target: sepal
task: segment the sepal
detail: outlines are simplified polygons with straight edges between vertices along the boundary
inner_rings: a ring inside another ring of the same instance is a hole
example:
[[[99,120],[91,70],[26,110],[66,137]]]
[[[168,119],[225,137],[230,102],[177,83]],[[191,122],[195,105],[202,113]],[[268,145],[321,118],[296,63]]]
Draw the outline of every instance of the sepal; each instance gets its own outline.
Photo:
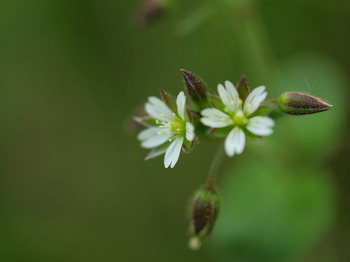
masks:
[[[241,100],[242,99],[243,103],[244,102],[248,96],[250,92],[249,84],[247,78],[244,76],[242,76],[242,78],[237,85],[237,91]]]
[[[166,142],[168,143],[165,143],[158,147],[153,149],[147,156],[145,159],[146,160],[152,159],[161,155],[165,153],[168,148],[170,144],[170,142]]]
[[[177,105],[175,100],[172,96],[162,89],[160,89],[160,93],[162,98],[164,102],[173,112],[177,112]]]
[[[146,117],[133,117],[134,121],[145,127],[148,127],[157,126],[156,120],[157,122],[157,120],[152,118],[148,116],[144,116]]]

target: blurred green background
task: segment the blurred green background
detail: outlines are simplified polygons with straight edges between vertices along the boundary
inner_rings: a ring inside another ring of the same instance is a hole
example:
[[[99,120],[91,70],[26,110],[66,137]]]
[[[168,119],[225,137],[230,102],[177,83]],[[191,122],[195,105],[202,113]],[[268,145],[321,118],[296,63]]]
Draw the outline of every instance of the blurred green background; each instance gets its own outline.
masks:
[[[0,220],[1,244],[0,261],[302,261],[350,261],[350,189],[349,169],[350,145],[348,112],[350,60],[350,2],[341,0],[325,1],[220,0],[212,1],[179,1],[166,5],[163,16],[149,24],[140,25],[142,10],[138,1],[2,0],[0,4],[0,153]],[[260,144],[249,144],[242,156],[226,160],[217,181],[222,193],[222,208],[212,235],[196,253],[187,248],[185,208],[189,197],[205,180],[219,141],[202,141],[190,155],[183,154],[174,170],[164,170],[162,158],[145,162],[146,151],[141,149],[128,121],[137,108],[143,105],[148,95],[157,95],[160,86],[174,95],[184,88],[180,67],[200,75],[214,91],[219,82],[230,80],[236,83],[244,73],[253,87],[265,84],[272,99],[285,91],[307,92],[325,99],[335,106],[329,111],[318,115],[286,118],[280,122],[273,135]]]

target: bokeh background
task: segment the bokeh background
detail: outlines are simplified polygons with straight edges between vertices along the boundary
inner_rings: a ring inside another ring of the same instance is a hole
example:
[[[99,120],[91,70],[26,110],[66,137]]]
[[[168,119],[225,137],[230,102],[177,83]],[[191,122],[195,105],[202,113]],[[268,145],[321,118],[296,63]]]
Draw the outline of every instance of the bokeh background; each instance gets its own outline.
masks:
[[[350,59],[350,2],[343,0],[322,1],[224,0],[163,1],[159,10],[145,10],[139,1],[61,0],[1,0],[0,5],[0,216],[0,261],[322,261],[350,261],[350,181],[349,177],[350,161],[349,119],[348,114]],[[225,161],[217,184],[222,191],[222,209],[212,234],[199,251],[190,251],[187,246],[187,221],[185,209],[189,196],[206,180],[209,164],[221,140],[203,140],[190,155],[183,154],[174,170],[164,170],[161,158],[144,162],[146,151],[139,146],[130,118],[150,95],[157,95],[160,87],[175,95],[184,88],[180,67],[200,75],[212,90],[223,80],[238,81],[244,73],[253,87],[264,83],[272,99],[285,91],[300,91],[323,97],[335,106],[329,111],[321,114],[299,117],[287,117],[280,122],[273,135],[260,144],[249,144],[243,155]]]

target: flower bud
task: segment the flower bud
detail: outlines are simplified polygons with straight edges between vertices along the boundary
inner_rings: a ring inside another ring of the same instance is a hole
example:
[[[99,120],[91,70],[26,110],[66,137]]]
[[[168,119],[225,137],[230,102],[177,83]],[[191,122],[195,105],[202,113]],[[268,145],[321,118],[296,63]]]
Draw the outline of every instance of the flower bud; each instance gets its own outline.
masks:
[[[279,97],[278,102],[280,109],[284,112],[288,114],[295,115],[300,115],[311,114],[321,112],[329,109],[333,106],[327,102],[323,100],[307,94],[300,93],[288,92],[289,93],[284,93]]]
[[[220,208],[220,198],[217,190],[213,190],[206,188],[202,188],[195,193],[193,199],[191,209],[190,232],[191,237],[189,241],[189,247],[192,249],[197,249],[201,246],[200,240],[210,234],[213,227]]]
[[[198,105],[201,109],[209,106],[209,104],[207,94],[207,88],[204,82],[199,78],[193,74],[183,69],[179,69],[183,74],[185,82],[186,87],[189,95],[194,103]]]

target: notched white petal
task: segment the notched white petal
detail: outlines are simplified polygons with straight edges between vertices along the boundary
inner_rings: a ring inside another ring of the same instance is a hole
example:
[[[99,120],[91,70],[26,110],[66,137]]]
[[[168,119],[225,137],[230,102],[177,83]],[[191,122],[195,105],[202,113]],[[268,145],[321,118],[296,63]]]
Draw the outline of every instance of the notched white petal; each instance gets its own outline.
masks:
[[[262,86],[255,88],[248,96],[244,104],[244,111],[245,111],[247,115],[249,115],[255,112],[259,107],[261,103],[265,100],[267,96],[267,92],[265,92],[265,86]]]
[[[268,117],[258,116],[257,116],[250,119],[249,118],[249,123],[247,127],[248,130],[254,134],[260,136],[267,136],[272,134],[273,133],[273,129],[272,129],[275,125],[275,121]]]
[[[186,139],[189,141],[193,141],[193,140],[195,136],[195,129],[192,123],[188,122],[186,124]]]
[[[227,81],[225,83],[226,89],[223,85],[219,84],[218,87],[218,92],[221,99],[224,104],[229,111],[232,112],[241,108],[241,104],[239,102],[239,96],[236,89],[235,88],[231,82]]]
[[[239,95],[236,89],[233,84],[229,81],[225,81],[226,90],[227,90],[230,100],[230,102],[234,107],[237,110],[241,108],[241,104],[239,102]]]
[[[233,124],[233,122],[230,116],[224,113],[217,109],[211,108],[207,109],[205,109],[201,111],[202,116],[203,116],[200,120],[203,124],[210,127],[215,128],[225,127]]]
[[[185,119],[185,109],[186,101],[186,97],[183,91],[181,91],[177,97],[177,105],[178,115],[183,119]]]
[[[177,137],[170,145],[165,154],[164,163],[165,168],[168,168],[169,166],[172,168],[174,167],[177,162],[178,161],[182,146],[184,138],[182,137]]]
[[[163,120],[169,121],[175,118],[172,111],[163,101],[156,97],[152,97],[154,96],[148,98],[148,103],[146,103],[145,109],[148,114],[154,118],[159,120]]]
[[[230,132],[225,141],[225,150],[227,155],[231,157],[235,155],[236,154],[240,154],[243,152],[245,145],[245,135],[243,131],[240,128],[236,127]]]
[[[144,130],[139,133],[137,138],[139,139],[137,140],[145,140],[150,138],[151,137],[158,135],[158,133],[156,133],[160,130],[157,128],[148,128]]]
[[[141,146],[144,148],[154,148],[159,146],[168,141],[172,136],[173,135],[167,134],[160,134],[162,135],[157,134],[156,135],[149,138],[145,140],[141,143]]]

